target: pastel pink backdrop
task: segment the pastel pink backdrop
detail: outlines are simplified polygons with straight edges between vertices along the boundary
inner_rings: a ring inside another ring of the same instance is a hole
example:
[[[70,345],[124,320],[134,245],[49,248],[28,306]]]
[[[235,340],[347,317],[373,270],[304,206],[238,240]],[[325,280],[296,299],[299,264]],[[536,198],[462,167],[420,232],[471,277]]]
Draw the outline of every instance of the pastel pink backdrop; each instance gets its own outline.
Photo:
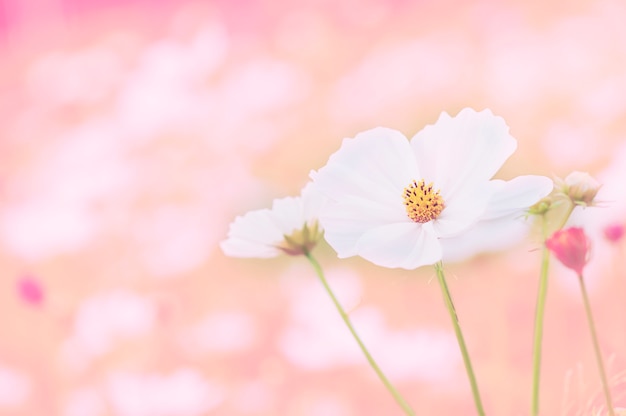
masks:
[[[573,170],[587,170],[606,183],[601,195],[609,207],[579,212],[573,220],[588,227],[594,238],[594,254],[587,277],[616,405],[625,407],[626,321],[623,243],[610,244],[601,237],[604,226],[625,223],[624,182],[626,175],[626,6],[620,1],[457,1],[423,2],[370,0],[341,2],[48,0],[34,1],[0,0],[0,266],[0,413],[5,415],[120,416],[270,415],[341,416],[401,414],[353,342],[304,258],[249,260],[226,258],[217,247],[235,216],[270,205],[273,198],[299,193],[311,170],[321,167],[343,138],[378,125],[396,128],[410,137],[445,111],[454,114],[463,107],[488,108],[505,118],[520,146],[498,177],[505,178],[527,173],[564,176]],[[473,401],[449,320],[430,267],[411,272],[378,268],[360,259],[338,260],[324,244],[315,252],[371,352],[419,415],[473,414]],[[539,242],[529,239],[502,253],[486,253],[463,263],[447,265],[450,284],[488,415],[526,415],[530,407],[533,315],[539,270]],[[602,405],[599,382],[575,276],[554,263],[548,295],[542,377],[542,415],[589,415]]]

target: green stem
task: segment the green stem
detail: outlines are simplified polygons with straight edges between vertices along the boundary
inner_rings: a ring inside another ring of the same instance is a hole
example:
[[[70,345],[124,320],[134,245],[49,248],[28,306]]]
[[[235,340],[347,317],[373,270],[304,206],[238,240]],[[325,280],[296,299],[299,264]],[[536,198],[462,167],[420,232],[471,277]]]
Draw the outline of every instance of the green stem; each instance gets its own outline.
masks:
[[[578,275],[581,289],[583,297],[586,314],[592,337],[597,363],[599,369],[608,410],[610,416],[614,416],[613,406],[609,386],[606,375],[598,341],[595,326],[592,315],[591,308],[586,289],[582,275]]]
[[[545,214],[542,219],[542,239],[543,243],[542,250],[542,256],[540,276],[535,315],[533,353],[533,376],[532,399],[532,404],[531,415],[536,416],[539,414],[539,394],[540,374],[542,350],[542,345],[543,327],[545,306],[547,294],[549,263],[549,251],[545,245],[545,242],[548,236],[548,221]],[[575,207],[571,202],[557,230],[564,227]]]
[[[532,415],[537,416],[539,413],[539,389],[542,346],[543,324],[548,282],[549,256],[549,251],[544,243],[542,250],[542,257],[540,277],[535,316],[533,353],[533,378],[532,401]],[[544,222],[543,231],[545,240],[545,220]]]
[[[576,206],[573,202],[569,202],[568,210],[566,212],[559,227],[556,229],[558,230],[562,229],[566,224],[568,220]],[[544,242],[546,238],[545,231],[544,229],[544,231]]]
[[[440,262],[435,264],[435,267],[439,283],[442,290],[444,301],[450,315],[456,336],[462,355],[467,374],[469,379],[475,404],[478,415],[483,416],[485,415],[476,380],[472,367],[471,362],[460,326],[456,312],[445,278],[442,263]]]
[[[393,386],[379,367],[356,332],[348,316],[331,289],[318,262],[309,252],[304,253],[314,268],[322,284],[329,295],[346,325],[358,344],[367,359],[369,363],[385,386],[405,413],[406,415],[415,416],[414,412],[408,404],[400,394]]]

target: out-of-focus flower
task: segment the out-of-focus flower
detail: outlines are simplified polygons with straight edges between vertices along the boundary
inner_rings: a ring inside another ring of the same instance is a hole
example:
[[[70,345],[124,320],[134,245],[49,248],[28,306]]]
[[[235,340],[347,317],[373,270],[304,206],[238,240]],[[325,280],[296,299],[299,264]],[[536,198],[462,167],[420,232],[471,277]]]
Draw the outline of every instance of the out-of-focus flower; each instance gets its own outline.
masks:
[[[602,185],[588,173],[584,172],[574,171],[568,175],[565,179],[556,179],[556,187],[561,193],[565,195],[576,205],[589,206],[593,204],[595,196],[596,196]]]
[[[556,231],[551,237],[547,239],[545,243],[547,247],[557,258],[563,265],[575,271],[581,277],[583,270],[589,259],[591,243],[587,237],[583,229],[579,227],[571,227],[566,229]]]
[[[230,227],[227,240],[223,241],[220,245],[226,255],[236,257],[245,257],[268,258],[277,256],[283,253],[290,255],[298,255],[310,252],[321,238],[323,232],[318,223],[319,212],[324,202],[324,198],[314,190],[312,186],[308,185],[303,189],[300,197],[288,197],[274,200],[272,209],[263,209],[249,212],[242,216],[237,217]]]
[[[16,407],[26,403],[32,393],[33,387],[32,380],[22,371],[7,367],[0,363],[0,408]]]
[[[208,352],[215,353],[235,353],[244,351],[254,345],[257,338],[257,326],[252,316],[240,311],[223,311],[221,312],[215,312],[205,317],[199,322],[182,332],[179,341],[181,348],[187,353],[191,355],[202,355]]]
[[[623,224],[610,224],[603,229],[603,232],[605,239],[612,243],[617,243],[623,238],[625,230]]]
[[[36,279],[30,276],[24,276],[19,278],[17,282],[17,290],[20,297],[24,302],[33,306],[38,306],[42,304],[44,300],[45,295],[44,290],[40,282]]]
[[[62,351],[64,361],[70,366],[81,371],[93,359],[107,354],[119,344],[127,340],[140,338],[145,336],[153,330],[157,319],[157,308],[153,301],[136,293],[127,291],[118,290],[110,293],[103,292],[84,300],[76,314],[73,326],[73,333],[66,341]]]
[[[345,139],[340,150],[331,156],[326,166],[311,174],[316,187],[330,199],[319,216],[325,231],[325,238],[341,258],[358,255],[380,266],[412,269],[439,261],[452,251],[457,260],[477,253],[476,245],[468,245],[460,251],[452,249],[455,239],[475,228],[479,229],[489,221],[500,219],[508,221],[514,215],[518,215],[552,190],[554,184],[548,178],[536,176],[524,176],[508,182],[491,179],[516,148],[516,140],[508,134],[508,127],[502,118],[494,116],[489,110],[478,112],[465,108],[455,118],[443,112],[436,124],[425,128],[409,141],[398,131],[379,127],[359,134],[353,139]],[[490,239],[488,229],[484,227],[478,238]]]
[[[205,415],[221,403],[224,399],[225,394],[221,386],[205,378],[203,374],[193,369],[181,368],[168,375],[156,374],[114,373],[109,376],[106,386],[112,409],[120,416],[168,416],[183,415],[196,416]]]

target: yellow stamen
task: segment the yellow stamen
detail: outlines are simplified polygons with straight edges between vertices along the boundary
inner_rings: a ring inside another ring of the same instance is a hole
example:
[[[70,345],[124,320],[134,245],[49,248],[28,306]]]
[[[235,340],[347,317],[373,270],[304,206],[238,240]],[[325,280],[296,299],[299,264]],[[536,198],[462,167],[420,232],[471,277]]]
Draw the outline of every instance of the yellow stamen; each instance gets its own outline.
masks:
[[[445,207],[443,199],[440,195],[440,190],[433,191],[433,183],[426,185],[423,179],[418,182],[413,180],[411,184],[404,189],[403,196],[407,214],[412,221],[419,223],[425,223],[435,219],[439,216]]]

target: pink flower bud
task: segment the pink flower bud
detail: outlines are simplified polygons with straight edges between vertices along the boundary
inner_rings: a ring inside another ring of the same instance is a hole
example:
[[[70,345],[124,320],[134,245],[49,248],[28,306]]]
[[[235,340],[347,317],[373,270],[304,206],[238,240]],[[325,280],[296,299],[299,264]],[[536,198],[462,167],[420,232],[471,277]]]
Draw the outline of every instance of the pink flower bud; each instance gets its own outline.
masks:
[[[590,249],[591,244],[583,229],[578,227],[571,227],[566,229],[556,231],[550,238],[546,240],[546,246],[557,258],[563,265],[575,271],[581,277],[583,269],[589,259]]]

